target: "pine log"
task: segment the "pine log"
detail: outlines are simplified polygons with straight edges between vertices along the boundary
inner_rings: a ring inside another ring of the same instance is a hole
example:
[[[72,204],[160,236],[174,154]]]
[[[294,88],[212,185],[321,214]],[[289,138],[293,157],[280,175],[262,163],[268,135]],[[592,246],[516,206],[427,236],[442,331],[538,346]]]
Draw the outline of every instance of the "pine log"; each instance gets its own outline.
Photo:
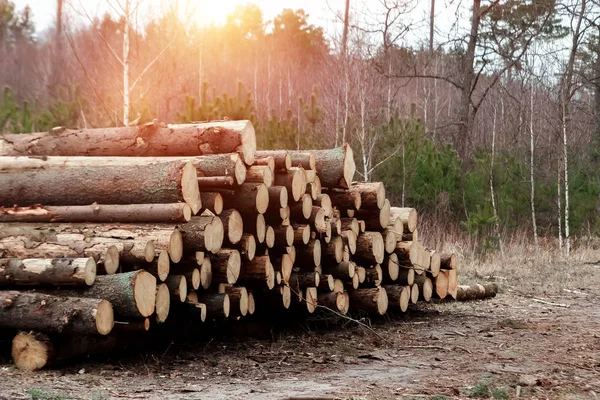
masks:
[[[353,290],[350,294],[351,307],[355,308],[357,310],[362,310],[373,314],[377,313],[381,315],[386,313],[388,306],[388,299],[386,291],[382,286],[377,288],[361,288]]]
[[[208,289],[212,283],[212,262],[210,258],[206,257],[203,261],[200,266],[200,275],[201,287],[204,289]]]
[[[275,172],[276,168],[275,161],[273,157],[261,157],[255,156],[255,161],[253,165],[260,166],[269,166],[273,172],[274,170]]]
[[[203,216],[193,217],[188,223],[178,226],[182,236],[184,250],[189,253],[194,253],[197,251],[206,251],[214,253],[219,251],[224,241],[225,229],[222,221],[219,217]]]
[[[321,243],[319,239],[311,239],[306,246],[299,246],[296,250],[296,264],[299,266],[304,266],[307,268],[311,268],[320,266],[322,262],[323,254],[323,249]]]
[[[383,262],[385,254],[384,242],[382,235],[378,232],[366,232],[358,236],[357,243],[357,249],[354,258],[359,261],[369,264],[379,264]]]
[[[203,191],[201,193],[201,198],[203,209],[210,210],[214,215],[219,215],[223,210],[224,203],[222,195],[220,193]],[[189,219],[186,220],[189,221]]]
[[[358,220],[360,233],[362,233],[366,232],[366,224],[364,220]]]
[[[332,205],[340,209],[360,210],[362,203],[360,192],[354,191],[336,189],[332,189],[325,191],[329,196],[331,200]]]
[[[327,293],[318,293],[318,304],[329,309],[340,313],[345,315],[349,308],[349,304],[347,304],[348,297],[343,293],[338,293],[331,292]]]
[[[348,247],[350,254],[355,254],[357,249],[357,240],[358,240],[357,236],[353,231],[349,230],[347,231],[342,231],[340,235],[343,241],[344,245],[348,246]]]
[[[382,233],[382,234],[384,241],[385,254],[390,254],[394,252],[395,251],[398,240],[397,239],[397,235],[393,228],[387,227]]]
[[[141,332],[146,332],[151,328],[151,323],[149,318],[145,318],[143,319],[139,319],[128,321],[116,321],[112,331],[111,332],[117,335],[120,335],[134,333],[138,334]]]
[[[213,176],[209,177],[198,177],[197,181],[198,185],[201,190],[220,189],[232,189],[235,184],[235,179],[230,176]]]
[[[13,207],[0,207],[0,222],[95,222],[146,223],[166,223],[187,222],[191,217],[191,209],[186,203],[154,204],[100,205],[95,203],[91,205],[71,206],[47,206]]]
[[[386,291],[389,301],[389,306],[391,310],[406,312],[408,308],[410,301],[410,297],[411,291],[410,286],[384,285],[383,287]]]
[[[301,200],[295,203],[290,205],[290,212],[291,218],[300,221],[310,219],[313,208],[313,201],[310,195],[304,194],[301,199]]]
[[[355,267],[356,267],[354,263],[350,261],[345,261],[335,264],[327,264],[323,266],[324,273],[332,275],[334,278],[344,280],[351,279],[355,274]]]
[[[327,217],[324,209],[320,207],[313,206],[310,216],[308,219],[312,228],[319,233],[324,233],[328,231],[328,228],[331,229],[329,224],[327,223],[326,218]]]
[[[419,290],[420,299],[422,299],[427,302],[430,302],[433,292],[433,284],[432,280],[424,275],[420,275],[415,277],[414,284],[418,286]]]
[[[241,214],[237,210],[233,209],[229,209],[224,211],[217,217],[221,219],[224,229],[224,238],[228,244],[234,245],[238,243],[241,239],[243,234],[243,220]]]
[[[336,237],[324,247],[322,257],[324,262],[329,263],[333,263],[338,264],[342,262],[343,258],[343,249],[344,245],[341,237]]]
[[[285,285],[280,287],[280,292],[282,304],[285,309],[289,308],[291,304],[292,293],[290,287]]]
[[[417,242],[419,247],[419,261],[417,266],[415,266],[415,271],[419,274],[421,274],[428,270],[429,270],[430,266],[431,258],[430,251],[426,248],[419,242]]]
[[[243,263],[238,281],[241,283],[246,284],[264,289],[265,288],[269,290],[273,289],[275,285],[275,271],[273,266],[270,261],[270,257],[267,255],[256,257],[251,261]],[[291,274],[291,267],[290,272]]]
[[[400,265],[407,265],[412,266],[418,264],[419,260],[419,251],[418,242],[398,242],[394,254],[396,254],[398,258]]]
[[[320,194],[314,202],[313,200],[313,205],[317,206],[322,208],[327,218],[332,218],[333,214],[333,208],[332,203],[330,197],[326,194]]]
[[[294,201],[299,201],[303,195],[306,191],[306,187],[307,183],[303,172],[300,168],[293,167],[286,171],[276,171],[274,183],[279,186],[285,186],[289,194],[291,194]]]
[[[255,312],[255,308],[256,306],[255,301],[254,294],[252,291],[248,291],[248,313],[249,315],[253,315]]]
[[[207,315],[207,306],[203,303],[199,303],[197,293],[192,291],[193,292],[189,292],[184,303],[180,305],[176,308],[179,312],[175,318],[185,319],[186,321],[190,321],[200,320],[200,322],[205,322]]]
[[[440,268],[446,270],[454,270],[458,268],[458,256],[454,253],[442,253],[444,254],[440,254]]]
[[[458,281],[458,271],[455,269],[451,270],[447,270],[448,276],[448,294],[452,299],[456,299],[457,297]]]
[[[75,205],[88,205],[96,202],[102,204],[146,204],[186,202],[194,214],[202,208],[196,170],[191,163],[180,160],[162,160],[154,158],[136,158],[46,157],[1,157],[0,162],[0,185],[3,189],[0,193],[0,205],[10,207],[15,205],[28,206],[40,204],[56,206]],[[119,182],[118,191],[111,183]],[[68,190],[64,190],[68,182]]]
[[[65,258],[43,259],[22,259],[11,258],[9,259],[0,259],[0,287],[37,286],[90,286],[94,283],[96,276],[96,263],[93,258]]]
[[[221,283],[234,284],[239,278],[241,267],[241,258],[239,252],[234,249],[221,249],[221,250],[212,256],[211,255],[212,271],[212,279],[213,283]]]
[[[320,180],[318,176],[315,176],[313,182],[309,182],[307,185],[307,191],[306,193],[310,194],[312,199],[315,200],[322,192],[322,188]]]
[[[386,194],[384,184],[381,182],[353,182],[348,190],[352,192],[360,194],[360,200],[361,208],[366,209],[382,209],[386,198]],[[355,207],[353,208],[357,210],[360,209]],[[354,207],[346,207],[347,208],[352,208]]]
[[[355,266],[355,276],[357,276],[360,284],[364,283],[366,280],[367,273],[365,268],[360,266]]]
[[[418,213],[414,208],[410,208],[390,207],[390,220],[394,221],[397,219],[401,219],[404,229],[404,233],[410,233],[414,232],[417,228],[418,218]]]
[[[171,275],[166,279],[165,283],[168,287],[172,297],[179,300],[181,302],[185,302],[188,293],[187,286],[187,281],[184,275]]]
[[[333,291],[337,293],[343,293],[345,289],[344,290],[344,285],[343,281],[339,279],[335,279],[334,282],[334,289]]]
[[[253,235],[251,234],[244,233],[239,243],[234,247],[239,251],[241,256],[244,261],[251,261],[254,259],[256,252],[256,241]]]
[[[384,274],[384,282],[394,282],[398,279],[400,267],[398,261],[397,254],[393,253],[386,256],[382,265],[382,267]]]
[[[320,274],[317,272],[313,272],[299,271],[291,274],[289,283],[290,287],[297,287],[303,289],[309,287],[318,287],[320,283]]]
[[[24,330],[35,330],[46,332],[62,333],[76,335],[89,335],[96,334],[107,335],[112,330],[114,323],[113,309],[109,301],[93,298],[84,298],[61,297],[33,292],[23,292],[12,290],[8,291],[0,291],[0,327]]]
[[[206,305],[206,313],[208,319],[221,319],[228,318],[230,314],[231,308],[230,300],[229,296],[225,293],[221,294],[205,292],[197,292],[198,302]]]
[[[319,291],[329,291],[333,292],[335,287],[335,280],[333,275],[329,274],[321,274],[320,277],[320,283],[318,287]]]
[[[498,286],[494,283],[488,283],[484,284],[474,284],[470,286],[462,285],[457,286],[457,294],[456,301],[467,301],[479,299],[483,299],[491,297],[495,297],[498,291]]]
[[[294,242],[293,240],[294,245],[300,245],[304,244],[304,245],[308,244],[308,243],[310,239],[310,227],[309,225],[295,224],[295,223],[291,225],[294,230]]]
[[[402,241],[404,233],[403,234],[404,227],[403,229],[403,224],[401,219],[397,219],[393,221],[391,220],[390,219],[390,224],[387,229],[391,229],[396,235],[396,241]]]
[[[102,276],[97,276],[93,285],[84,289],[77,289],[61,290],[61,294],[72,297],[101,298],[110,301],[113,306],[116,315],[120,317],[130,317],[135,318],[151,316],[155,309],[155,302],[157,282],[155,277],[143,270],[128,272]]]
[[[292,258],[289,254],[283,254],[280,256],[275,256],[271,258],[271,263],[275,271],[281,273],[283,282],[287,284],[288,283],[293,270],[294,262]]]
[[[156,291],[155,304],[155,308],[156,322],[160,324],[166,321],[170,311],[170,300],[171,296],[167,284],[163,283],[157,286]]]
[[[410,296],[412,305],[413,304],[417,304],[420,294],[419,286],[417,284],[413,284],[411,287],[411,296]]]
[[[243,159],[240,155],[233,153],[228,154],[216,154],[187,158],[176,157],[186,161],[190,161],[196,169],[199,178],[218,177],[229,177],[234,179],[234,184],[240,185],[244,183],[246,179],[247,170]],[[226,188],[232,185],[220,185],[212,187],[216,188]],[[176,159],[174,158],[165,158],[168,159]]]
[[[364,221],[367,230],[380,230],[384,229],[389,225],[390,221],[390,213],[389,200],[386,199],[382,208],[374,210],[361,208],[362,209],[355,212],[354,216],[358,219]]]
[[[274,161],[275,165],[275,170],[284,170],[282,171],[289,170],[292,166],[290,153],[286,150],[261,150],[255,152],[255,157],[260,158],[272,157]]]
[[[449,278],[447,270],[441,270],[437,277],[434,278],[434,293],[433,293],[436,298],[443,299],[448,296],[448,288]]]
[[[322,185],[329,188],[342,187],[347,188],[352,181],[356,168],[353,157],[353,152],[349,145],[345,144],[344,146],[332,149],[322,150],[308,150],[315,156],[315,168]]]
[[[304,293],[305,293],[304,301],[306,302],[306,306],[309,313],[314,313],[317,307],[318,303],[318,292],[316,287],[307,287]]]
[[[291,167],[301,167],[306,170],[310,170],[315,169],[316,164],[314,155],[310,152],[294,151],[289,152],[291,160]]]
[[[269,194],[267,186],[263,184],[246,183],[239,186],[234,192],[228,191],[221,191],[224,201],[225,208],[230,208],[235,209],[241,213],[249,216],[257,213],[264,214],[267,210],[269,203]]]
[[[263,214],[256,214],[253,216],[243,216],[244,226],[244,232],[249,233],[254,235],[258,243],[264,243],[266,234],[266,222]]]
[[[275,246],[286,247],[292,246],[294,242],[294,230],[292,226],[288,225],[282,225],[273,227],[274,232],[275,236]]]
[[[414,282],[416,276],[414,268],[411,267],[401,266],[400,265],[398,277],[395,283],[399,284],[400,285],[404,285],[411,286]]]
[[[349,246],[345,245],[344,246],[343,255],[342,257],[342,261],[350,261],[351,257],[350,250],[349,251]]]
[[[307,183],[307,185],[313,183],[317,178],[317,173],[315,169],[304,169],[305,179]]]
[[[373,266],[373,267],[365,269],[366,273],[366,275],[365,282],[375,286],[380,286],[383,280],[383,272],[381,266],[377,264]]]
[[[341,229],[342,231],[351,230],[357,236],[359,235],[360,231],[360,229],[358,221],[356,218],[342,218],[340,219],[341,223]]]
[[[288,206],[288,189],[284,186],[268,186],[269,198],[269,205],[272,207],[284,208]]]
[[[162,250],[156,258],[150,262],[134,263],[120,263],[119,272],[128,272],[142,269],[147,271],[160,281],[162,282],[166,279],[170,272],[171,266],[171,262],[167,250]],[[107,273],[105,274],[111,274],[117,272]]]
[[[246,316],[248,312],[248,293],[245,287],[232,286],[227,284],[220,284],[218,289],[220,294],[226,294],[229,296],[230,304],[230,311],[229,315],[233,317],[240,316]]]
[[[274,247],[275,243],[275,232],[273,227],[268,225],[267,224],[265,236],[265,242],[266,246],[270,249]]]
[[[247,168],[247,169],[245,182],[254,183],[262,183],[269,187],[274,184],[274,171],[268,166],[251,166]]]
[[[435,278],[439,273],[441,265],[441,259],[440,255],[437,251],[433,250],[430,250],[430,265],[429,272],[432,277]]]

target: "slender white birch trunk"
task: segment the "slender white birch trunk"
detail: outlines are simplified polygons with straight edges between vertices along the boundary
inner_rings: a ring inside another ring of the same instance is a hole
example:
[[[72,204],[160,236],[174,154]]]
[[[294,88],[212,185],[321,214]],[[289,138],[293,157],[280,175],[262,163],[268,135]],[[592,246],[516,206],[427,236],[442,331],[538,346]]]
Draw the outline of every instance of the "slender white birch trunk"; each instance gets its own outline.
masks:
[[[129,53],[130,43],[129,39],[130,21],[130,17],[129,12],[130,4],[129,0],[125,0],[125,23],[123,35],[123,106],[123,123],[125,126],[129,126],[130,104],[130,96],[129,73]]]
[[[530,203],[531,207],[532,223],[536,259],[539,253],[539,247],[537,227],[535,207],[535,191],[534,168],[534,126],[533,121],[534,109],[533,84],[530,91],[530,159]]]

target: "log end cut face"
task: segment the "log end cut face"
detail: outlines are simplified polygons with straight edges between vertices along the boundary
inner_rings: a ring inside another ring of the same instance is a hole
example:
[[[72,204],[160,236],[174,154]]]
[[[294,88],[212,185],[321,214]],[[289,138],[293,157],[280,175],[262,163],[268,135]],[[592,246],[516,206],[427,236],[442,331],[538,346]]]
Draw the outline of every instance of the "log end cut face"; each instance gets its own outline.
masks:
[[[95,311],[96,315],[95,316],[96,327],[99,334],[104,335],[108,335],[112,330],[114,326],[114,315],[113,308],[110,302],[103,299],[98,305]]]
[[[182,175],[181,188],[182,192],[182,196],[184,200],[189,206],[193,214],[195,214],[200,210],[202,206],[199,189],[197,177],[197,171],[192,162],[187,162],[183,168]]]
[[[49,361],[51,349],[51,345],[47,342],[43,340],[37,340],[40,335],[33,332],[19,332],[12,341],[12,357],[15,364],[18,369],[26,371],[35,371],[44,367]]]
[[[256,189],[256,209],[259,214],[264,214],[267,210],[269,203],[269,196],[268,187],[264,184],[259,184]]]
[[[265,236],[265,242],[267,247],[269,248],[273,248],[275,244],[275,232],[272,226],[267,226]]]
[[[279,203],[281,208],[284,208],[288,206],[288,200],[289,200],[288,196],[288,192],[286,187],[285,186],[281,186],[279,192]]]
[[[240,274],[241,264],[241,258],[240,253],[236,250],[232,250],[229,254],[227,262],[227,281],[231,284],[235,283],[238,279]]]
[[[305,219],[309,219],[311,215],[312,211],[313,203],[312,198],[310,195],[306,194],[304,195],[303,195],[301,200],[302,202],[302,214]]]
[[[291,304],[291,300],[292,296],[291,294],[291,290],[289,286],[282,286],[281,289],[282,303],[285,309],[289,308]]]
[[[239,243],[243,235],[243,220],[241,214],[236,210],[232,210],[227,221],[228,225],[227,231],[228,235],[228,239],[231,244],[235,244]]]
[[[246,123],[241,132],[242,151],[244,162],[248,165],[254,164],[256,148],[256,139],[255,130],[252,123],[249,121],[245,121]]]
[[[84,281],[86,285],[90,286],[94,283],[96,278],[97,266],[95,261],[93,258],[90,258],[86,259],[85,264],[83,270],[84,277]]]
[[[252,315],[253,314],[255,313],[255,301],[254,296],[252,292],[249,292],[248,295],[248,314]]]
[[[169,314],[170,306],[170,293],[167,284],[162,284],[158,285],[156,292],[155,304],[156,320],[157,323],[161,323],[165,322]]]
[[[114,274],[118,270],[120,261],[120,253],[118,249],[115,245],[108,246],[108,248],[104,256],[104,260],[103,261],[104,267],[106,274]]]
[[[344,158],[343,173],[345,182],[343,182],[345,187],[349,187],[349,186],[353,180],[354,175],[356,170],[356,167],[353,156],[353,152],[349,144],[344,145]]]
[[[183,240],[181,232],[176,229],[170,234],[169,245],[169,254],[170,258],[174,263],[178,263],[181,259],[183,255]]]
[[[403,312],[406,312],[408,308],[410,301],[411,293],[410,286],[403,286],[402,289],[399,301],[400,310]]]
[[[134,297],[137,308],[142,317],[149,317],[155,310],[156,286],[157,288],[156,278],[146,271],[139,271],[134,282]]]
[[[377,292],[377,300],[376,298],[377,306],[377,310],[380,315],[384,315],[387,311],[388,305],[388,298],[386,290],[383,288],[379,288]]]

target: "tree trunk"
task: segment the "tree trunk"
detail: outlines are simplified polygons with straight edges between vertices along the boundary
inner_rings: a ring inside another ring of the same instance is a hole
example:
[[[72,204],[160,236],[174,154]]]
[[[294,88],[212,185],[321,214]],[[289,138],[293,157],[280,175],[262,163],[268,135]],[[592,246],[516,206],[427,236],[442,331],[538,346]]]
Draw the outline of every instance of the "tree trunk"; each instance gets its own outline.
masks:
[[[221,220],[223,224],[224,230],[224,237],[229,244],[233,245],[237,244],[241,240],[243,233],[243,220],[241,214],[237,210],[233,209],[228,209],[218,216]]]
[[[107,335],[112,330],[114,323],[113,309],[109,301],[96,298],[83,298],[61,297],[33,292],[0,291],[0,325],[4,328],[10,328],[24,330],[37,330],[42,332],[61,333],[73,335],[91,335],[96,334]]]
[[[13,259],[0,259],[0,287],[29,286],[90,286],[94,283],[96,276],[96,264],[93,258],[65,258],[43,259],[24,259],[24,260],[12,258]]]
[[[393,253],[386,256],[382,265],[383,270],[384,274],[383,278],[385,282],[394,282],[398,279],[399,273],[400,268],[397,255]]]
[[[414,285],[415,284],[419,287],[420,298],[427,302],[430,302],[433,292],[433,284],[432,280],[424,275],[419,275],[415,277]]]
[[[279,186],[285,186],[289,194],[291,194],[294,201],[299,201],[306,191],[306,186],[307,184],[305,176],[302,170],[296,167],[292,167],[286,171],[276,171],[274,183]]]
[[[361,208],[361,210],[356,211],[355,216],[357,218],[365,221],[366,228],[370,230],[378,230],[385,229],[390,223],[391,213],[390,202],[386,199],[382,208],[378,210],[378,214],[373,214],[372,210],[365,209]]]
[[[340,293],[328,292],[330,293],[318,293],[318,304],[340,313],[344,315],[348,312],[350,304],[349,303],[349,297],[346,292]]]
[[[0,157],[0,185],[3,189],[0,193],[0,204],[9,208],[15,205],[28,206],[39,204],[50,205],[88,205],[93,203],[108,204],[145,204],[186,202],[194,214],[200,210],[201,202],[196,171],[192,164],[181,160],[164,161],[156,158],[69,157]]]
[[[0,222],[109,222],[132,223],[168,223],[187,222],[191,217],[191,209],[186,203],[172,203],[170,204],[139,204],[101,205],[97,204],[77,206],[41,206],[0,208]]]
[[[479,299],[483,299],[491,297],[495,297],[498,291],[498,286],[494,283],[489,283],[485,284],[476,284],[469,286],[459,285],[457,289],[457,294],[456,301],[466,301]]]
[[[19,156],[123,156],[146,157],[169,156],[192,156],[231,153],[241,153],[246,164],[253,165],[256,142],[254,129],[250,121],[220,121],[196,124],[180,124],[164,126],[158,123],[150,123],[135,127],[107,128],[72,130],[57,127],[49,132],[36,133],[25,135],[0,135],[0,155]]]
[[[297,248],[296,259],[296,264],[300,266],[305,266],[312,269],[312,268],[320,266],[322,263],[323,251],[321,241],[318,239],[310,239],[307,246],[300,246]]]

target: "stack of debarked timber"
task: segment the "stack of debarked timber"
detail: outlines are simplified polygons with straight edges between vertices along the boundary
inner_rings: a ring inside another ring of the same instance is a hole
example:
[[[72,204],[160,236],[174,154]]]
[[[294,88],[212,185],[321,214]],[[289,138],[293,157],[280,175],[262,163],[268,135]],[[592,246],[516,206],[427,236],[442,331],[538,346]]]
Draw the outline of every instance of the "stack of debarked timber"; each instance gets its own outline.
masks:
[[[336,313],[386,313],[387,309],[405,311],[410,303],[457,295],[457,256],[426,249],[417,238],[417,211],[390,206],[382,183],[353,182],[355,166],[350,146],[325,150],[257,151],[254,129],[249,121],[230,121],[180,125],[165,125],[155,122],[139,127],[73,130],[58,128],[42,133],[0,136],[0,328],[17,333],[12,342],[13,362],[20,368],[34,370],[82,354],[104,351],[123,337],[136,337],[156,324],[241,318],[256,312],[272,315],[275,310],[301,314],[314,312],[320,306]]]

